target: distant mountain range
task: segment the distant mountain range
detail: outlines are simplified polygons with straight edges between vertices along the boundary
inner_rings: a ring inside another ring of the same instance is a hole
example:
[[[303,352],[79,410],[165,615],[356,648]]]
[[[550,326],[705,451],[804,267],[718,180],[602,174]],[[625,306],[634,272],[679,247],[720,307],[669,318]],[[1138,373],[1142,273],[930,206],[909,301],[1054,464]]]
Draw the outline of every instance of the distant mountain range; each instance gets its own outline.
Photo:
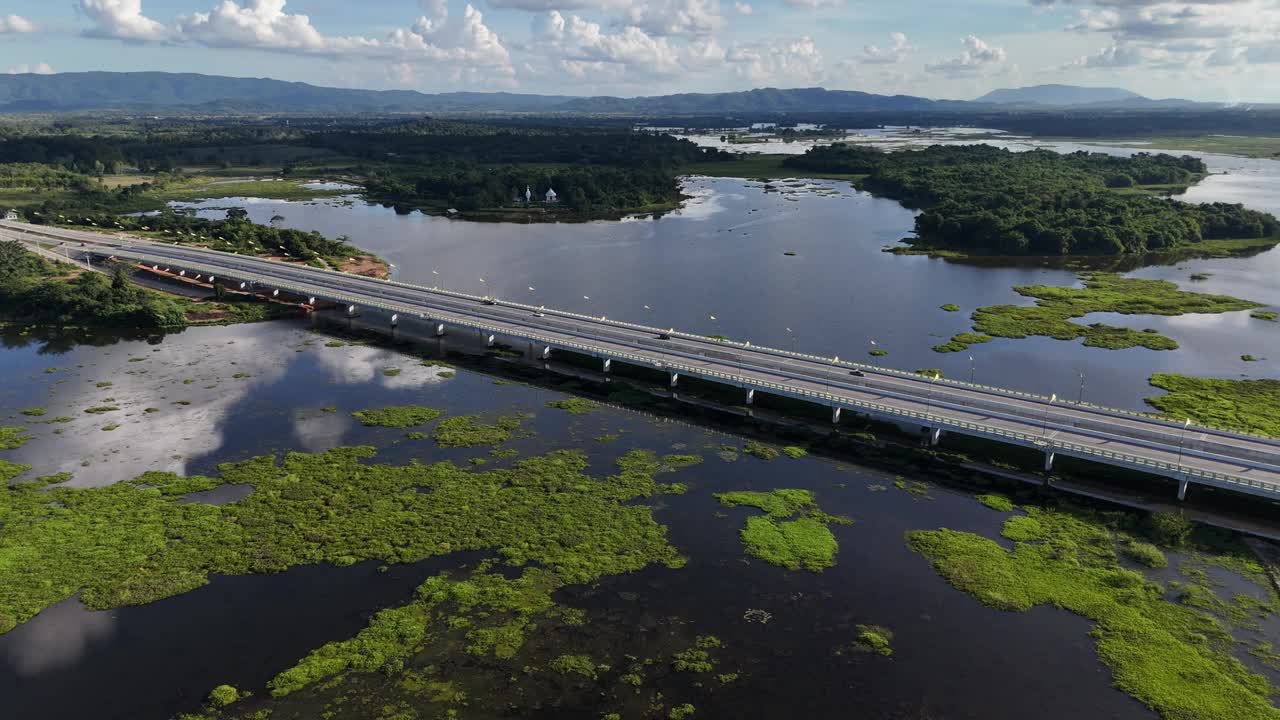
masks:
[[[766,113],[822,113],[956,111],[986,111],[1012,106],[1114,106],[1134,109],[1191,106],[1211,108],[1217,105],[1151,100],[1122,89],[1052,85],[996,90],[974,101],[935,100],[905,95],[887,95],[816,88],[786,89],[765,88],[741,92],[671,95],[633,98],[556,96],[506,93],[460,92],[429,94],[403,90],[378,91],[321,87],[303,83],[194,74],[85,72],[79,73],[0,75],[0,112],[21,113],[105,110],[148,112],[315,114],[320,113],[459,113],[672,116]]]

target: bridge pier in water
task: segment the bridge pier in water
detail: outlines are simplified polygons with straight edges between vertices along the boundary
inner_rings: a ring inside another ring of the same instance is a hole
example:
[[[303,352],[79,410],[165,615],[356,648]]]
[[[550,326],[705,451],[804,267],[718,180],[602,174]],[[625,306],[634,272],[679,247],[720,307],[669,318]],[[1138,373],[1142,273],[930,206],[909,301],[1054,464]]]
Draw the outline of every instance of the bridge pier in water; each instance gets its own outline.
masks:
[[[745,400],[745,405],[752,405],[754,401],[754,397],[755,389],[747,389]]]
[[[1044,470],[1048,471],[1052,470],[1053,464],[1057,454],[1052,450],[1046,450],[1045,453]]]
[[[1184,501],[1189,484],[1189,481],[1185,476],[1178,481],[1178,490],[1177,497],[1179,501]]]
[[[941,428],[928,428],[929,442],[930,446],[935,446],[939,444],[943,432]]]
[[[606,374],[610,372],[611,366],[611,359],[605,357],[602,364],[602,372]]]
[[[841,408],[833,406],[832,411],[832,423],[837,425],[840,421],[841,415]]]
[[[678,380],[680,376],[679,373],[672,372],[670,374],[669,387],[674,389],[677,385]]]

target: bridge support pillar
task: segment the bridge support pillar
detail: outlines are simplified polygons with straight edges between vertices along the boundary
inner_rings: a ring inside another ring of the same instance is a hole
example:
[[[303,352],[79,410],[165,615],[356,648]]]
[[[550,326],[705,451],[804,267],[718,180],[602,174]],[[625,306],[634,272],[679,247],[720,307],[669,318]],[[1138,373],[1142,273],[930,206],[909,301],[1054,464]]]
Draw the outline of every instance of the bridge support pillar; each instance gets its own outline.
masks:
[[[545,346],[541,354],[543,360],[549,359],[551,352],[551,346]]]
[[[941,428],[929,428],[929,443],[932,447],[938,445],[943,432]]]
[[[1057,454],[1051,450],[1046,450],[1045,455],[1044,470],[1048,471],[1052,470],[1053,464]]]
[[[832,407],[832,423],[837,425],[840,421],[841,415],[841,407]]]
[[[752,405],[754,401],[754,397],[755,389],[747,389],[745,401],[745,405]]]
[[[602,364],[602,372],[609,373],[611,366],[611,359],[605,358]]]
[[[679,373],[674,373],[670,373],[669,387],[674,388],[677,386],[678,381],[679,377]]]
[[[440,337],[444,336],[445,332],[445,325],[442,323],[438,323],[435,328],[434,332],[435,336]]]
[[[1189,480],[1184,477],[1183,479],[1179,480],[1177,497],[1179,501],[1184,501],[1189,484]]]
[[[489,334],[485,338],[486,347],[492,347],[496,344],[495,335]]]

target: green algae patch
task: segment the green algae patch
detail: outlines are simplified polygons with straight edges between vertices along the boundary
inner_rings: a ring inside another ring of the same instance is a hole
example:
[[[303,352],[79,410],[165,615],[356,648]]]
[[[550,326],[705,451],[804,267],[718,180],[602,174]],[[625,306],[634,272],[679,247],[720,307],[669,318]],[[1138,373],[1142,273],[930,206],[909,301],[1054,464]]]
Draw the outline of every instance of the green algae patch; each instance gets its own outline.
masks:
[[[747,442],[743,450],[744,453],[751,455],[763,460],[769,461],[777,458],[780,454],[778,449],[766,444],[752,440]]]
[[[941,309],[947,312],[957,312],[961,309],[959,305],[952,303],[947,303],[940,306],[940,310]]]
[[[1015,507],[1014,503],[1007,497],[1003,495],[995,493],[991,493],[976,496],[978,501],[987,507],[1000,512],[1012,512]]]
[[[1190,313],[1220,313],[1258,308],[1261,304],[1226,296],[1182,291],[1173,282],[1123,277],[1115,274],[1094,272],[1080,275],[1084,288],[1034,285],[1013,287],[1016,293],[1037,300],[1033,306],[1002,305],[979,308],[972,316],[975,331],[995,337],[1016,338],[1043,336],[1063,340],[1083,339],[1086,346],[1113,349],[1144,347],[1154,350],[1172,350],[1178,347],[1176,342],[1152,330],[1141,331],[1098,323],[1085,325],[1071,321],[1093,313],[1106,312],[1124,314],[1174,316]]]
[[[1276,437],[1280,437],[1280,396],[1280,380],[1272,379],[1246,380],[1200,378],[1168,373],[1158,373],[1151,376],[1149,382],[1152,386],[1166,390],[1167,394],[1144,400],[1168,417],[1179,421],[1188,418],[1199,424],[1228,430]]]
[[[481,423],[478,416],[462,416],[447,418],[438,424],[432,436],[439,446],[445,448],[462,448],[498,445],[510,440],[514,432],[521,424],[523,417],[518,415],[500,417],[492,424]]]
[[[826,525],[811,517],[779,522],[767,517],[750,517],[741,533],[741,538],[748,554],[791,570],[807,569],[813,571],[819,571],[832,566],[838,547],[837,541]]]
[[[234,703],[240,699],[240,692],[233,686],[224,684],[216,687],[210,692],[209,699],[209,703],[212,707],[219,708],[225,707]]]
[[[46,409],[39,407],[23,409],[20,414],[31,417],[39,417],[46,414]]]
[[[582,655],[565,654],[552,659],[549,666],[552,670],[562,675],[576,675],[593,680],[598,678],[598,666],[588,655]],[[607,665],[602,668],[608,669]]]
[[[694,717],[696,713],[696,707],[688,702],[683,704],[673,707],[668,714],[669,720],[687,720]]]
[[[0,428],[0,450],[11,450],[20,448],[28,442],[31,438],[27,433],[27,428],[19,426],[6,426]]]
[[[831,524],[850,524],[851,520],[826,514],[819,510],[812,492],[801,489],[777,489],[770,492],[740,491],[715,494],[721,504],[729,507],[748,506],[764,511],[767,515],[749,517],[745,526],[739,533],[747,554],[791,570],[805,569],[819,571],[833,565],[839,544],[827,526]],[[788,519],[800,515],[798,519]]]
[[[1126,544],[1122,549],[1124,554],[1140,564],[1150,568],[1163,568],[1168,566],[1168,559],[1162,551],[1152,544],[1138,541],[1133,541]]]
[[[798,446],[786,446],[782,448],[782,453],[793,459],[799,459],[807,456],[808,452],[806,448]]]
[[[974,344],[981,344],[991,342],[993,338],[989,335],[981,333],[969,332],[955,334],[947,343],[937,345],[932,348],[933,352],[943,353],[960,352],[965,350]]]
[[[811,491],[800,489],[777,489],[767,493],[752,491],[736,491],[716,494],[715,498],[723,505],[729,507],[747,506],[759,509],[767,513],[770,518],[787,519],[801,512],[817,509],[815,498]]]
[[[676,568],[684,563],[647,507],[630,501],[655,494],[656,459],[639,451],[612,476],[598,479],[584,474],[588,462],[581,452],[557,451],[484,472],[448,463],[394,465],[365,463],[376,454],[372,447],[346,447],[319,453],[289,453],[279,459],[269,455],[218,466],[218,475],[204,480],[157,472],[105,487],[83,488],[27,483],[0,488],[0,632],[5,632],[48,607],[79,593],[86,606],[96,610],[147,603],[199,588],[211,574],[234,575],[277,572],[299,565],[325,562],[342,565],[368,560],[404,564],[452,552],[490,550],[512,567],[535,562],[565,584],[589,582],[603,576],[633,571],[657,562]],[[181,494],[222,484],[253,486],[253,493],[223,506],[175,501]],[[497,648],[511,644],[497,635],[488,641]]]
[[[886,627],[875,625],[866,625],[860,624],[855,627],[857,633],[854,643],[854,647],[859,650],[884,656],[891,656],[893,652],[892,645],[893,633]]]
[[[665,468],[673,471],[700,464],[704,461],[702,456],[689,454],[667,454],[662,459],[662,464]]]
[[[595,403],[586,398],[571,398],[548,401],[546,404],[549,408],[559,409],[574,415],[581,415],[591,413],[600,407]]]
[[[721,649],[724,645],[717,637],[709,635],[696,637],[693,646],[673,654],[672,667],[676,672],[699,673],[709,673],[715,671],[716,661],[712,654],[713,650]]]
[[[1093,633],[1100,658],[1112,671],[1114,684],[1167,718],[1196,718],[1200,720],[1274,720],[1280,713],[1269,701],[1276,688],[1233,656],[1234,638],[1221,622],[1210,614],[1182,603],[1166,601],[1162,587],[1120,564],[1115,544],[1133,539],[1125,533],[1124,514],[1027,507],[1028,515],[1009,518],[1002,534],[1015,541],[1012,551],[980,535],[943,529],[907,533],[910,548],[925,557],[950,584],[991,607],[1019,612],[1041,605],[1053,605],[1095,621]]]
[[[360,410],[351,414],[363,425],[377,427],[406,428],[418,426],[433,421],[444,414],[443,410],[416,405],[404,405]]]
[[[881,349],[874,349],[870,350],[868,354],[875,357],[882,357],[888,355],[888,351]]]
[[[1251,317],[1255,319],[1270,321],[1277,321],[1280,317],[1280,313],[1273,311],[1256,311],[1251,313]]]
[[[31,469],[30,465],[14,463],[6,460],[0,460],[0,483],[6,484]],[[3,631],[3,616],[0,616],[0,631]]]

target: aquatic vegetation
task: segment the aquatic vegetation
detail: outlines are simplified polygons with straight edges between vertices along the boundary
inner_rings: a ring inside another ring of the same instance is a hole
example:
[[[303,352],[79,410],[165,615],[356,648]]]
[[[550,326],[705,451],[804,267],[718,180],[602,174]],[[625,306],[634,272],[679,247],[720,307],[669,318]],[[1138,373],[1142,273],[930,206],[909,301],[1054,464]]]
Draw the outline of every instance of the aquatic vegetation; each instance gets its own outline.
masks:
[[[112,386],[114,384],[110,381],[102,381],[96,383],[94,387],[101,388],[107,388]]]
[[[551,660],[549,665],[552,670],[562,675],[578,675],[593,680],[597,679],[597,665],[588,655],[561,655]]]
[[[819,571],[833,565],[838,546],[834,536],[825,524],[811,517],[779,522],[767,517],[750,517],[741,533],[742,540],[749,554],[771,563],[793,570],[804,569]]]
[[[940,310],[941,309],[947,312],[957,312],[961,309],[959,305],[952,303],[948,303],[940,306]]]
[[[1084,288],[1053,286],[1017,286],[1013,289],[1023,296],[1036,298],[1034,306],[1004,305],[980,308],[972,316],[975,330],[993,336],[1011,338],[1042,336],[1063,340],[1083,338],[1086,346],[1119,349],[1140,346],[1155,350],[1177,349],[1176,342],[1153,331],[1141,331],[1101,324],[1083,325],[1070,321],[1092,313],[1102,312],[1172,316],[1190,313],[1220,313],[1258,308],[1258,303],[1226,296],[1183,291],[1169,281],[1128,278],[1113,274],[1093,272],[1080,275]]]
[[[1260,358],[1250,354],[1242,354],[1240,357],[1241,360],[1245,362],[1257,362]]]
[[[949,583],[987,605],[1009,611],[1022,611],[1048,603],[1095,621],[1093,633],[1101,660],[1111,669],[1115,685],[1168,718],[1247,720],[1277,717],[1277,711],[1268,700],[1275,690],[1265,678],[1251,671],[1232,655],[1234,640],[1218,619],[1196,608],[1166,600],[1159,585],[1120,565],[1115,541],[1125,539],[1117,513],[1094,513],[1082,510],[1026,508],[1028,515],[1009,518],[1002,534],[1015,541],[1012,551],[983,536],[944,529],[907,533],[909,547],[926,557]]]
[[[704,673],[713,671],[715,667],[715,661],[709,651],[723,648],[723,644],[716,636],[696,636],[693,646],[685,650],[677,652],[673,655],[673,669],[678,672]]]
[[[519,415],[498,417],[494,424],[486,424],[478,421],[478,416],[462,416],[447,418],[437,425],[433,437],[440,447],[449,448],[475,447],[489,445],[498,445],[508,441],[524,419]]]
[[[669,720],[687,720],[694,717],[696,711],[694,705],[686,703],[673,707],[670,711],[668,715]]]
[[[102,427],[101,430],[106,431],[112,431],[118,428],[120,426],[117,424],[109,424]]]
[[[1144,400],[1172,419],[1190,418],[1195,422],[1228,430],[1280,437],[1280,415],[1275,409],[1280,406],[1280,380],[1272,379],[1245,380],[1202,378],[1166,373],[1156,373],[1148,380],[1152,386],[1166,390],[1167,394]]]
[[[6,460],[0,460],[0,484],[6,484],[20,475],[31,469],[32,465],[14,463]],[[4,631],[4,617],[0,614],[0,631]]]
[[[703,457],[699,455],[685,454],[667,454],[662,459],[662,465],[671,470],[677,470],[694,465],[703,463]]]
[[[721,673],[716,676],[717,680],[722,684],[729,684],[735,682],[739,677],[739,673]]]
[[[598,408],[597,404],[589,400],[582,398],[573,397],[573,398],[554,400],[546,402],[547,407],[563,410],[574,415],[580,415],[592,412]]]
[[[751,623],[766,624],[773,618],[772,614],[764,610],[752,608],[745,611],[743,615],[744,620]]]
[[[0,450],[13,450],[21,447],[31,439],[31,436],[27,434],[27,428],[19,426],[5,426],[0,428]]]
[[[219,708],[235,703],[240,699],[240,692],[233,686],[225,684],[216,687],[210,692],[209,699],[210,705],[214,707]]]
[[[425,438],[426,434],[422,432],[418,431],[413,431],[405,434],[406,439],[413,440],[420,440]]]
[[[451,370],[447,371],[443,371],[437,374],[437,377],[444,379],[450,379],[456,377],[456,372]]]
[[[31,417],[39,417],[46,414],[46,409],[39,407],[23,409],[20,414]]]
[[[893,632],[883,626],[858,624],[855,629],[857,633],[854,646],[860,650],[885,656],[893,655],[892,644]]]
[[[96,406],[85,409],[84,412],[90,414],[100,414],[108,412],[117,411],[121,408],[110,405],[103,405],[101,406]]]
[[[1168,560],[1162,551],[1154,545],[1138,541],[1133,541],[1124,545],[1122,550],[1124,554],[1145,566],[1152,568],[1163,568],[1168,566]]]
[[[763,460],[769,461],[778,458],[780,453],[777,449],[769,445],[753,440],[749,440],[743,449],[744,453],[751,455]]]
[[[993,338],[989,335],[981,333],[969,332],[955,334],[947,343],[937,345],[932,348],[935,352],[943,353],[960,352],[968,349],[971,345],[991,342]]]
[[[800,489],[776,489],[767,493],[751,491],[738,491],[719,493],[714,496],[723,505],[729,507],[745,506],[757,508],[767,513],[770,518],[785,519],[806,511],[816,510],[816,499],[811,491]]]
[[[915,497],[926,499],[932,499],[928,492],[931,487],[929,483],[923,481],[913,480],[908,480],[902,476],[897,476],[894,481],[894,486],[898,489],[903,490]]]
[[[244,379],[252,377],[250,373],[244,372],[238,372],[232,375],[232,379]]]
[[[339,341],[333,340],[325,343],[324,346],[326,347],[333,348],[344,347],[347,343]]]
[[[252,485],[254,492],[227,505],[177,504],[175,492],[189,492],[192,480],[166,473],[149,473],[131,481],[91,489],[61,486],[57,477],[0,489],[0,634],[78,592],[88,608],[101,609],[151,602],[203,586],[211,574],[238,575],[281,571],[296,565],[327,562],[343,566],[368,559],[400,564],[458,551],[490,549],[511,566],[535,563],[562,584],[580,583],[662,562],[674,568],[684,564],[647,507],[629,501],[654,494],[656,461],[619,463],[620,473],[601,480],[585,475],[586,456],[562,450],[516,462],[512,467],[480,472],[448,463],[393,465],[363,463],[376,453],[368,447],[347,447],[316,454],[288,453],[282,459],[266,456],[221,465],[215,478],[193,482],[202,489],[214,483]],[[508,639],[498,636],[472,640],[477,647],[510,647]]]
[[[424,424],[436,419],[444,414],[444,410],[416,405],[407,405],[403,406],[390,406],[360,410],[351,414],[363,425],[378,427],[407,428]]]
[[[989,508],[1002,512],[1011,512],[1015,507],[1014,503],[1007,497],[1003,495],[995,493],[977,495],[977,500]]]
[[[878,349],[879,348],[869,351],[869,355],[877,357],[885,356],[888,354],[888,350]]]
[[[806,448],[797,446],[786,446],[782,448],[782,453],[793,459],[798,459],[807,456],[808,452]]]
[[[1280,317],[1280,313],[1273,311],[1256,311],[1251,313],[1251,318],[1269,321],[1277,321]]]

